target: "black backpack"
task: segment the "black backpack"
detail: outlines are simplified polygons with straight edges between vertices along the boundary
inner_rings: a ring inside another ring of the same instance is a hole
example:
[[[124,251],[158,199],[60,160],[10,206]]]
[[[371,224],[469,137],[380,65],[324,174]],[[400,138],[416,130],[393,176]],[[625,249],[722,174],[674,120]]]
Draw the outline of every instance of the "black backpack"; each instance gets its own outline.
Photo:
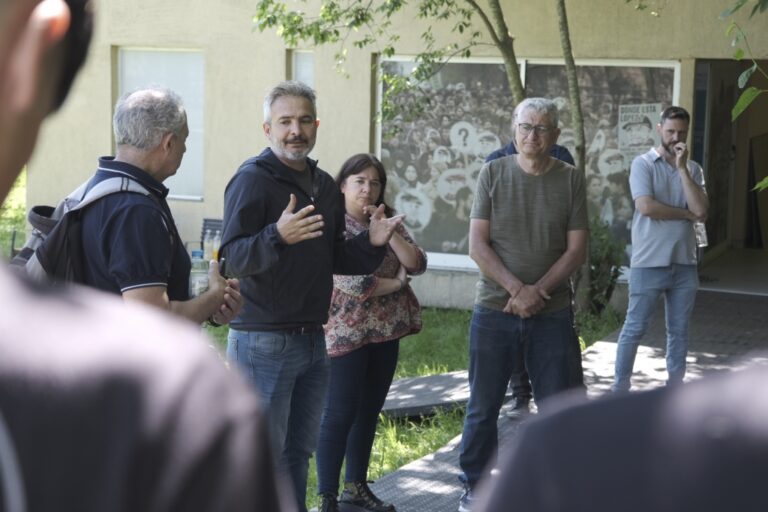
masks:
[[[125,177],[113,177],[99,182],[87,191],[90,180],[83,184],[59,203],[55,208],[51,206],[34,206],[28,214],[28,220],[33,229],[23,248],[11,261],[12,266],[39,282],[84,282],[81,213],[85,208],[105,196],[120,192],[139,193],[151,197],[150,192],[136,181]]]

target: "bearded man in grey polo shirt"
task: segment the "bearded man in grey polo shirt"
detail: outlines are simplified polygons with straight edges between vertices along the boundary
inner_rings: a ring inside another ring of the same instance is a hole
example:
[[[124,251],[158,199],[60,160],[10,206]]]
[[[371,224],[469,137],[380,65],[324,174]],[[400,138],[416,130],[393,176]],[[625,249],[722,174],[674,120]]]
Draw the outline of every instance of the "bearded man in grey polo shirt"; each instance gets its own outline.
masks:
[[[636,206],[632,223],[632,252],[629,282],[629,303],[625,322],[618,341],[613,391],[628,391],[638,344],[645,332],[659,297],[663,295],[665,300],[667,335],[666,363],[668,374],[668,384],[681,383],[685,374],[688,339],[688,325],[698,287],[697,252],[694,224],[705,219],[709,203],[705,192],[702,166],[688,159],[687,136],[691,117],[684,108],[672,106],[663,111],[657,129],[661,137],[661,145],[634,159],[630,174],[630,189]]]

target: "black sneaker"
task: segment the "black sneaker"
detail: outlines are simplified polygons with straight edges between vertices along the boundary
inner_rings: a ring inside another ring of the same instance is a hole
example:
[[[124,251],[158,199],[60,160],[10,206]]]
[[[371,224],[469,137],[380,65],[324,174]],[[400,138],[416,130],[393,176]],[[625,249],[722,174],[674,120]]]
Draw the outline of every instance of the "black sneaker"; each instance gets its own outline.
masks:
[[[459,502],[458,512],[471,512],[475,498],[473,492],[471,488],[465,484],[464,491],[461,496]]]
[[[530,414],[530,398],[516,398],[514,407],[506,413],[507,417],[511,419],[521,419]]]
[[[345,482],[344,489],[339,499],[340,503],[350,504],[371,512],[396,512],[394,505],[390,503],[384,502],[374,495],[368,486],[367,482]]]
[[[321,501],[317,512],[339,512],[339,507],[336,495],[328,493],[319,495],[321,496]]]

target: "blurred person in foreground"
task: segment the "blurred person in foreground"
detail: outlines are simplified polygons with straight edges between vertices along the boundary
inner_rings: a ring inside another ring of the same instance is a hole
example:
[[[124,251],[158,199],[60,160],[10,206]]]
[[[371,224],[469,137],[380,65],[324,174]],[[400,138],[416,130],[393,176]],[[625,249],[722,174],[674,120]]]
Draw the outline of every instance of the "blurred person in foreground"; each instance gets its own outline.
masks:
[[[530,512],[639,512],[720,511],[763,512],[768,509],[768,495],[765,491],[765,478],[768,473],[768,370],[764,364],[748,369],[711,376],[680,386],[665,387],[636,393],[615,395],[587,403],[583,397],[565,397],[551,409],[525,425],[500,464],[499,472],[487,481],[488,488],[481,489],[476,512],[494,512],[508,509],[512,503],[515,509]]]
[[[335,512],[339,510],[338,501],[372,512],[395,512],[395,506],[379,499],[368,486],[368,467],[378,419],[397,366],[400,338],[421,331],[421,313],[418,301],[408,283],[408,275],[422,274],[426,269],[427,259],[425,251],[416,245],[404,227],[400,224],[390,239],[384,260],[372,274],[357,276],[334,275],[334,286],[328,322],[325,326],[326,347],[330,360],[330,383],[321,422],[317,453],[318,491],[321,497],[320,512]],[[357,154],[345,161],[336,179],[345,200],[346,237],[350,239],[368,228],[370,212],[384,203],[388,175],[380,161],[371,154]],[[342,463],[347,460],[343,493],[338,500],[338,486]],[[393,212],[385,204],[385,214],[391,217]]]
[[[262,410],[245,383],[225,367],[193,326],[153,309],[127,303],[85,288],[47,289],[30,283],[0,267],[0,407],[0,510],[11,512],[50,510],[80,512],[133,510],[154,511],[223,511],[294,510],[280,503]],[[5,0],[0,3],[0,197],[4,198],[31,154],[43,119],[61,105],[85,56],[90,38],[92,15],[89,2],[77,0]]]

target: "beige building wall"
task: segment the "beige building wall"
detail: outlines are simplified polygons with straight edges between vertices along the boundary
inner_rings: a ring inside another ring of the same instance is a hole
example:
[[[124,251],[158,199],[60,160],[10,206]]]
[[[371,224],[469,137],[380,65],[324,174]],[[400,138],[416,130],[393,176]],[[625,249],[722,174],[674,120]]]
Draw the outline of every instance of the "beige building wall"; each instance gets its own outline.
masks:
[[[54,204],[94,172],[97,156],[113,154],[111,116],[118,89],[115,70],[117,49],[121,46],[202,50],[205,61],[205,94],[204,201],[169,201],[184,240],[198,240],[202,217],[222,217],[224,187],[241,162],[267,146],[261,127],[263,96],[273,84],[288,77],[286,49],[274,32],[260,33],[253,28],[254,3],[235,0],[208,1],[200,0],[97,0],[97,29],[87,65],[63,110],[45,124],[38,149],[28,168],[28,204]],[[697,58],[729,59],[733,51],[724,32],[727,24],[717,17],[730,2],[721,0],[682,0],[666,3],[660,17],[637,11],[621,0],[572,1],[567,2],[574,53],[577,61],[595,59],[680,62],[679,104],[692,109],[694,66]],[[315,49],[315,75],[320,123],[314,158],[319,159],[321,167],[334,174],[345,158],[356,152],[374,150],[375,121],[373,115],[376,86],[370,64],[375,60],[373,50],[351,51],[345,66],[349,79],[334,70],[333,59],[338,47],[330,46]],[[561,53],[554,2],[503,1],[519,59],[560,58]],[[421,49],[419,35],[425,24],[408,12],[395,25],[403,39],[398,48],[400,55],[413,55]],[[768,56],[768,14],[744,22],[753,49],[762,57]],[[448,27],[430,21],[437,34],[446,42],[455,40]],[[475,55],[497,56],[494,47],[477,48]]]

